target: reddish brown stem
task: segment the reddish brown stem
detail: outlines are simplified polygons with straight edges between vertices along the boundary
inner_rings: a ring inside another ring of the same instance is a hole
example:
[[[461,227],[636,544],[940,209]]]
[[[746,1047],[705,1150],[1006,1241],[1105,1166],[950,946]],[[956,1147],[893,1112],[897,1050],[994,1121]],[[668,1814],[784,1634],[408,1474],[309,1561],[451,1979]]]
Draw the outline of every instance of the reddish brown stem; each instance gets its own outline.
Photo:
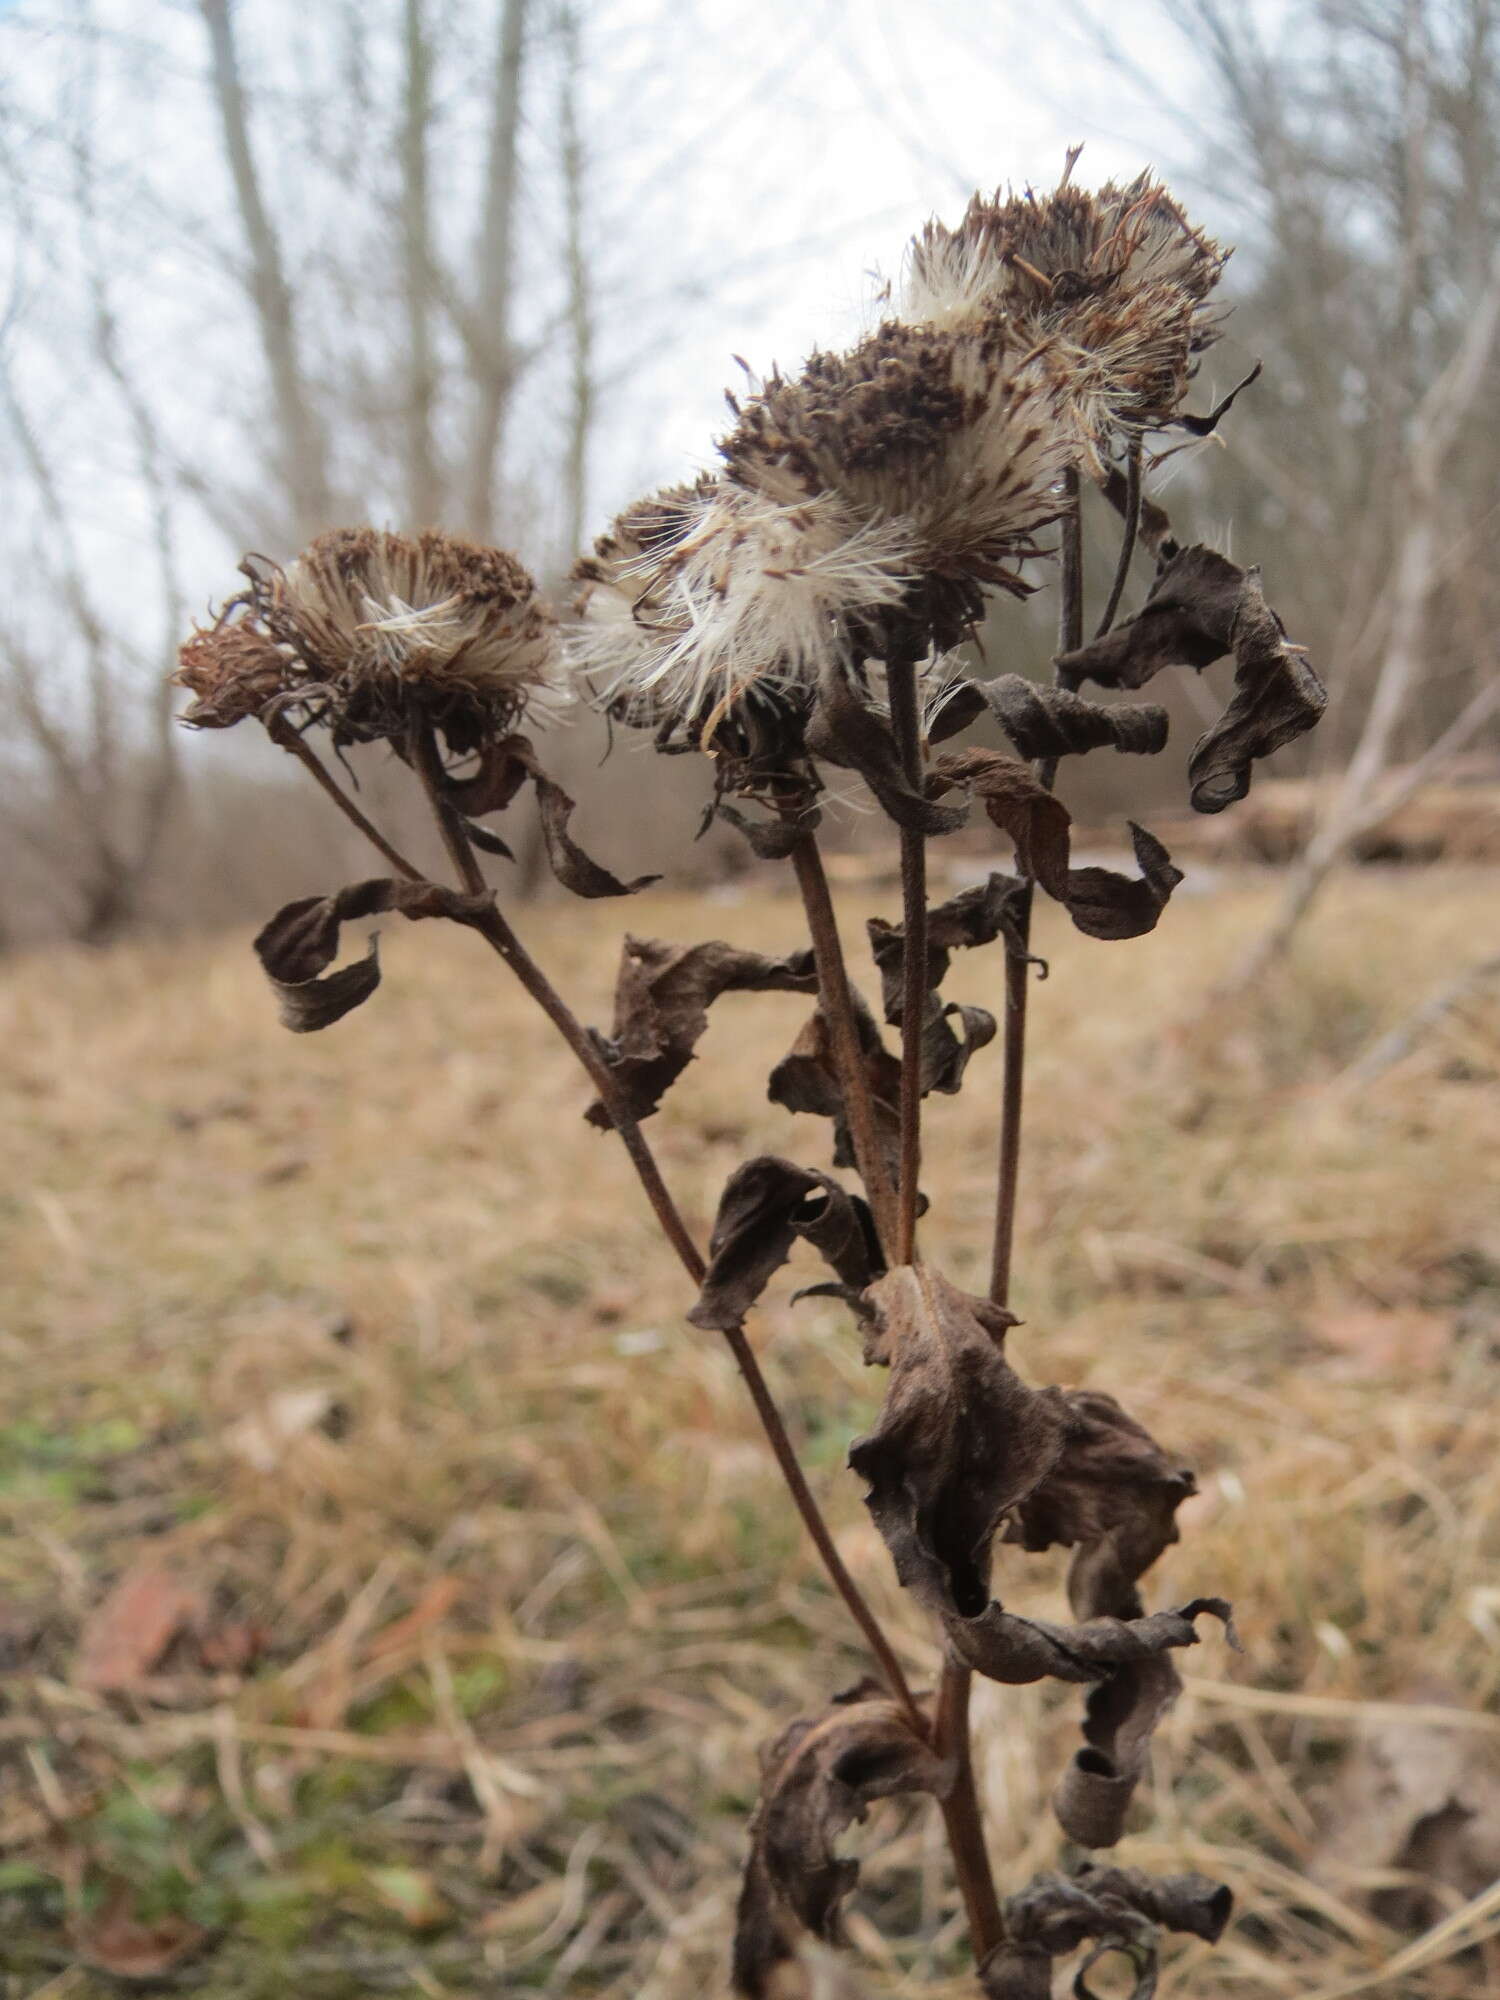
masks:
[[[423,880],[422,872],[394,847],[338,784],[299,731],[282,715],[276,715],[264,725],[271,740],[299,760],[340,811],[402,876],[412,880]]]
[[[895,1201],[875,1119],[874,1104],[834,906],[815,833],[808,829],[800,832],[791,856],[807,918],[819,983],[819,1004],[828,1028],[831,1051],[847,1114],[856,1167],[867,1191],[882,1243],[889,1248],[897,1239]]]
[[[914,1262],[921,1159],[921,1076],[922,1032],[927,993],[926,836],[904,825],[899,829],[903,912],[902,1060],[900,1098],[900,1165],[895,1260],[898,1266]],[[915,794],[922,790],[922,759],[915,659],[907,651],[894,651],[887,663],[887,682],[893,733],[908,785]]]
[[[976,1964],[980,1964],[1003,1939],[1005,1926],[988,1857],[981,1810],[973,1768],[969,1722],[970,1670],[949,1657],[944,1662],[934,1716],[933,1739],[937,1755],[954,1759],[956,1773],[953,1786],[942,1807],[955,1873],[964,1906]]]

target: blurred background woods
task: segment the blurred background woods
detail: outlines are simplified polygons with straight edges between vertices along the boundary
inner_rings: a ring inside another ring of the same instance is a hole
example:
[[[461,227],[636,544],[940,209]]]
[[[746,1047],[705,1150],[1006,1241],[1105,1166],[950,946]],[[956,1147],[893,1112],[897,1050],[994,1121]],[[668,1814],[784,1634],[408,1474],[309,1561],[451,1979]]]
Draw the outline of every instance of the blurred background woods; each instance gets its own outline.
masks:
[[[184,755],[163,679],[187,625],[230,589],[245,548],[282,559],[331,521],[444,526],[511,545],[552,584],[621,502],[706,463],[733,362],[795,364],[817,339],[840,344],[878,311],[877,285],[922,217],[1005,175],[1050,182],[1067,141],[1085,139],[1084,178],[1157,168],[1237,252],[1227,288],[1235,309],[1201,382],[1204,408],[1259,358],[1265,370],[1215,441],[1178,454],[1163,474],[1178,530],[1232,528],[1234,553],[1264,564],[1274,597],[1331,682],[1336,709],[1315,742],[1317,784],[1286,800],[1262,783],[1268,850],[1304,849],[1263,949],[1274,949],[1342,852],[1379,850],[1378,825],[1415,783],[1480,772],[1494,743],[1500,285],[1500,28],[1492,0],[1171,0],[1050,17],[1045,45],[1018,10],[857,0],[738,9],[651,0],[383,0],[377,5],[198,0],[142,11],[111,0],[30,0],[4,17],[0,94],[0,444],[8,582],[0,606],[0,922],[11,940],[250,916],[362,864],[269,748],[216,738]],[[656,768],[643,812],[628,745],[600,767],[603,733],[588,727],[551,746],[597,840],[627,869],[681,858],[704,774]],[[992,667],[1044,668],[1047,631],[1007,605],[984,637]],[[1113,811],[1107,777],[1088,772],[1074,802],[1083,819]],[[1192,739],[1201,688],[1178,690],[1178,739]],[[741,861],[711,839],[692,852],[703,874]],[[1111,524],[1099,508],[1091,559],[1109,564]],[[360,781],[381,801],[379,758],[363,757]]]

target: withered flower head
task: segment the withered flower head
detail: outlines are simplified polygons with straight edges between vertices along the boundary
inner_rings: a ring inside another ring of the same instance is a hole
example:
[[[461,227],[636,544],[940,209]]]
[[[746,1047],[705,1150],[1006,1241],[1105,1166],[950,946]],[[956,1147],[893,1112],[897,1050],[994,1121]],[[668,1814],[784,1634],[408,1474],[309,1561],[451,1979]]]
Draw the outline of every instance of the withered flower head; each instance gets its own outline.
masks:
[[[922,610],[938,646],[952,646],[976,616],[986,587],[1023,588],[1016,565],[1035,551],[1034,533],[1056,515],[1055,483],[1071,457],[1063,410],[1067,386],[1055,355],[1044,342],[1021,346],[1003,322],[960,332],[891,321],[845,355],[817,353],[796,379],[773,375],[739,413],[739,424],[719,445],[734,481],[787,505],[800,497],[833,495],[856,520],[901,533],[912,552],[924,599]]]
[[[1115,429],[1142,431],[1166,423],[1182,403],[1194,357],[1215,337],[1208,302],[1228,255],[1196,228],[1161,184],[1144,174],[1127,186],[1108,184],[1096,192],[1064,185],[1047,195],[976,197],[956,229],[931,221],[910,247],[897,310],[912,323],[952,332],[979,329],[1004,316],[1022,339],[1050,340],[1062,351],[1073,379],[1072,410],[1076,438],[1088,457],[1096,458]]]
[[[849,660],[849,620],[900,603],[917,572],[909,532],[903,523],[862,522],[837,496],[797,494],[785,501],[707,476],[633,503],[575,567],[577,623],[566,636],[565,654],[605,707],[629,725],[655,729],[662,747],[699,747],[741,760],[791,755],[821,674]]]
[[[526,569],[509,553],[432,530],[411,537],[359,527],[319,535],[287,568],[252,567],[249,602],[260,625],[294,657],[309,705],[340,742],[401,736],[415,708],[443,732],[454,751],[467,751],[510,726],[531,697],[547,687],[555,650],[553,621]]]
[[[211,628],[197,629],[179,650],[179,666],[172,679],[195,697],[181,717],[191,727],[225,728],[262,713],[268,703],[294,685],[292,666],[282,649],[259,627],[252,616],[237,616],[226,610]]]

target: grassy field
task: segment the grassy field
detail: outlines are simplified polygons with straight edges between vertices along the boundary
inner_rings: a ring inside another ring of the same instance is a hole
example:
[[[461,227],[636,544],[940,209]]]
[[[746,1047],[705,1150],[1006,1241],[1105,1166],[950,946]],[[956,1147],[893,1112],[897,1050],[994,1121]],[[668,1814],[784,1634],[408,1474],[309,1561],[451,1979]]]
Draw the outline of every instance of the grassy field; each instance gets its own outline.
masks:
[[[1,1441],[0,1995],[94,2000],[121,1979],[232,2000],[396,1994],[571,1994],[678,2000],[719,1993],[759,1742],[860,1673],[863,1657],[785,1505],[728,1354],[681,1321],[688,1297],[567,1056],[474,939],[390,920],[382,993],[330,1033],[296,1040],[280,1029],[245,939],[22,959],[0,968],[0,1114],[9,1168],[0,1198],[0,1341],[8,1392]],[[1500,1354],[1500,1011],[1476,998],[1369,1086],[1339,1080],[1361,1049],[1493,941],[1494,882],[1455,873],[1353,879],[1336,890],[1279,988],[1235,1009],[1205,1003],[1272,894],[1254,883],[1177,901],[1152,939],[1094,945],[1045,916],[1020,1235],[1014,1360],[1031,1379],[1109,1388],[1200,1473],[1182,1538],[1148,1581],[1154,1604],[1215,1592],[1235,1599],[1245,1654],[1206,1633],[1120,1858],[1152,1869],[1199,1868],[1233,1883],[1241,1915],[1221,1946],[1173,1955],[1160,1990],[1176,1996],[1500,1995],[1484,1885],[1484,1838],[1500,1849],[1500,1474],[1494,1389]],[[751,1331],[840,1543],[919,1677],[935,1665],[925,1625],[903,1602],[843,1457],[883,1392],[839,1306],[788,1302],[800,1265],[772,1290]],[[792,996],[730,997],[653,1129],[667,1174],[701,1235],[729,1169],[762,1148],[826,1164],[827,1129],[769,1107],[762,1080],[807,1010]],[[854,1926],[859,1993],[971,1992],[933,1816],[915,1807],[872,1820]],[[631,904],[529,911],[525,930],[586,1018],[607,1019],[618,929],[786,949],[802,941],[792,902],[643,895]],[[997,1868],[1012,1886],[1057,1856],[1046,1796],[1076,1738],[1076,1691],[982,1687],[976,1707]],[[999,1054],[992,1046],[930,1120],[928,1253],[962,1283],[983,1284]],[[1059,1614],[1059,1562],[1007,1552],[1001,1586],[1013,1607]],[[995,1004],[999,959],[976,953],[954,964],[950,997]],[[858,919],[893,899],[860,892]]]

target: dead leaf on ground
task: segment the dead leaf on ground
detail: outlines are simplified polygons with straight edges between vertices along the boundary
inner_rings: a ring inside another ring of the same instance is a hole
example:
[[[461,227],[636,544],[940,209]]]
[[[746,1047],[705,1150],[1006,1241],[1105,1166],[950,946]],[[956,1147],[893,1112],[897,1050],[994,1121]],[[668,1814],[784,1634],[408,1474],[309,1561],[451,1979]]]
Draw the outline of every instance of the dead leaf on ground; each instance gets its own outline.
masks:
[[[70,1927],[73,1946],[82,1960],[117,1978],[134,1981],[155,1980],[173,1970],[200,1948],[210,1933],[179,1915],[167,1914],[150,1921],[137,1920],[132,1911],[133,1891],[121,1884],[111,1891],[103,1906],[91,1916],[76,1918]]]
[[[230,1453],[259,1474],[270,1475],[282,1465],[295,1442],[325,1421],[337,1401],[331,1388],[309,1385],[283,1390],[271,1396],[260,1410],[254,1411],[232,1424],[224,1433],[224,1445]]]
[[[1321,1342],[1348,1357],[1347,1373],[1357,1376],[1375,1376],[1394,1372],[1428,1373],[1442,1366],[1453,1340],[1452,1316],[1414,1308],[1385,1308],[1372,1305],[1349,1304],[1317,1312],[1309,1320],[1310,1329]]]
[[[99,1692],[121,1691],[136,1686],[155,1666],[182,1629],[201,1613],[203,1601],[199,1593],[156,1558],[147,1557],[127,1571],[90,1615],[83,1629],[74,1679],[79,1686]]]
[[[1451,1907],[1451,1896],[1473,1897],[1500,1877],[1500,1752],[1493,1743],[1462,1732],[1384,1713],[1362,1722],[1332,1782],[1314,1805],[1321,1835],[1310,1866],[1314,1878],[1345,1894],[1370,1875],[1398,1870],[1423,1879],[1373,1890],[1369,1898],[1375,1915],[1400,1930],[1420,1931]],[[1416,1705],[1462,1706],[1460,1698],[1448,1687],[1426,1684],[1411,1688],[1404,1698]]]

